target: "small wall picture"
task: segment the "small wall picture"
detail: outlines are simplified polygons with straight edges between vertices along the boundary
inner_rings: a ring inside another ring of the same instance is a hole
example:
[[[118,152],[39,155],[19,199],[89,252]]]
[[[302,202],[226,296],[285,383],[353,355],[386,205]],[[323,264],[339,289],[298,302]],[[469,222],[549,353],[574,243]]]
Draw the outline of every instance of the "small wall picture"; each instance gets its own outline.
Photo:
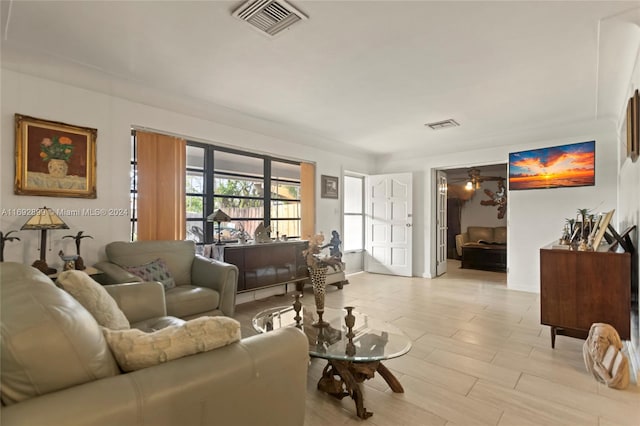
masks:
[[[331,198],[335,199],[339,198],[338,185],[338,177],[329,176],[325,175],[321,175],[321,198]]]
[[[96,198],[96,149],[97,129],[83,127],[15,114],[15,139],[16,159],[14,193],[21,195],[31,195],[65,197]]]

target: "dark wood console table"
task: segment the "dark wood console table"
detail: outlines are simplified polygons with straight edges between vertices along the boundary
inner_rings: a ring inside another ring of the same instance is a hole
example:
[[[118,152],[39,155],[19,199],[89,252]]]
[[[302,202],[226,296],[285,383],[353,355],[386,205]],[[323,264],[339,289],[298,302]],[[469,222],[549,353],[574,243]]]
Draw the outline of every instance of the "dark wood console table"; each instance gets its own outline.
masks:
[[[540,248],[540,289],[541,323],[551,327],[551,347],[555,347],[555,335],[566,335],[579,338],[586,338],[591,325],[598,322],[607,323],[613,326],[623,340],[630,340],[631,306],[631,253],[582,251],[553,249],[551,245]]]
[[[308,240],[293,240],[280,242],[247,244],[230,244],[224,246],[224,261],[236,265],[239,270],[238,284],[237,291],[240,292],[289,283],[295,283],[307,280],[308,276],[307,266],[301,252],[308,247]]]

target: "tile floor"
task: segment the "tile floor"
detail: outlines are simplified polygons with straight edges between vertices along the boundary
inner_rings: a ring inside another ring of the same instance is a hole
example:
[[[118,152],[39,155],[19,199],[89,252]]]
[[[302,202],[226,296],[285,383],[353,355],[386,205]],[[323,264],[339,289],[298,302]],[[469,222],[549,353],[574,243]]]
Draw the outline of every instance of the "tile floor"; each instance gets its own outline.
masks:
[[[366,424],[370,426],[399,425],[591,425],[595,426],[640,425],[640,388],[634,383],[625,391],[610,389],[598,383],[585,369],[582,358],[582,340],[561,336],[557,338],[555,351],[550,348],[549,328],[539,324],[539,295],[507,290],[505,274],[459,269],[459,261],[449,261],[449,272],[438,279],[407,278],[363,273],[349,276],[350,284],[339,290],[332,286],[328,286],[326,306],[336,308],[351,305],[371,316],[386,320],[403,330],[413,341],[412,350],[405,356],[385,362],[404,386],[405,394],[394,394],[379,376],[364,383],[365,407],[375,415],[366,420],[357,419],[353,402],[349,397],[339,401],[315,389],[325,361],[313,358],[309,368],[305,426]],[[242,324],[243,337],[255,334],[250,324],[251,317],[262,309],[292,303],[292,293],[239,305],[235,316]],[[305,305],[313,305],[312,288],[307,286],[302,300]]]

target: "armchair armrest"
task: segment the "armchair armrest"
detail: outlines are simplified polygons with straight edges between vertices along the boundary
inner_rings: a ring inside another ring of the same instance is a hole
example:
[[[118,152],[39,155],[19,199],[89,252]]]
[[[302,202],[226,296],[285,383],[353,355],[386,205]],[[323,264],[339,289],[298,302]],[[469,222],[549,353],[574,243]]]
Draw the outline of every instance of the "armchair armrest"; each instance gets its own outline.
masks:
[[[115,284],[137,282],[142,282],[142,279],[139,277],[130,273],[118,265],[114,263],[107,261],[102,261],[95,264],[94,266],[98,269],[104,273],[100,280],[104,284]]]
[[[137,282],[121,284],[109,285],[103,286],[114,299],[131,324],[152,318],[167,316],[164,289],[162,284],[158,282]]]
[[[192,285],[197,286],[210,288],[219,292],[220,296],[220,304],[219,309],[227,316],[233,316],[235,309],[235,302],[238,278],[238,268],[234,265],[196,255],[192,265],[191,277]]]
[[[456,251],[459,257],[463,256],[462,255],[462,246],[469,241],[468,235],[469,234],[465,232],[465,233],[458,234],[455,236],[456,246]]]

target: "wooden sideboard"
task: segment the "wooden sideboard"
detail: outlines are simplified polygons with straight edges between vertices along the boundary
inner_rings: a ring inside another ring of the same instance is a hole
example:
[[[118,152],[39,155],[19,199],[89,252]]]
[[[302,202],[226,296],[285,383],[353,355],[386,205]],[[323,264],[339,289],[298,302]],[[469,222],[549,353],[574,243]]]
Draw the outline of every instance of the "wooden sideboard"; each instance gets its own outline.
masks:
[[[308,276],[307,266],[301,252],[308,247],[308,240],[293,240],[280,242],[248,244],[230,244],[224,246],[224,261],[236,265],[239,270],[238,284],[237,291],[239,292],[288,283],[295,283],[307,280]]]
[[[630,340],[631,308],[631,253],[581,251],[554,249],[550,245],[540,249],[540,294],[541,324],[551,326],[551,347],[555,347],[555,335],[565,335],[581,338],[586,338],[591,325],[598,322],[607,323],[613,326],[623,340]]]

